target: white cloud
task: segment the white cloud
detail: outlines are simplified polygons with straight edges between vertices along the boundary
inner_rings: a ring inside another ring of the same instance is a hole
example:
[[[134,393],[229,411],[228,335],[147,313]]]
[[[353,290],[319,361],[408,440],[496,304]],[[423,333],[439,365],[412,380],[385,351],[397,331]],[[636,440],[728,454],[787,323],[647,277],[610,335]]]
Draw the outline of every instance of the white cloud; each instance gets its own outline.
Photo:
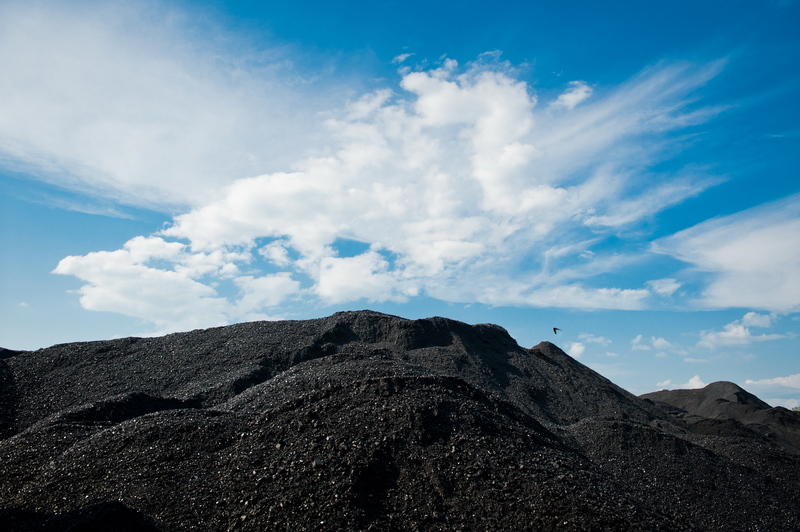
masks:
[[[666,388],[671,385],[672,380],[668,379],[657,383],[657,386],[660,388]]]
[[[166,209],[175,205],[199,205],[213,197],[219,187],[239,177],[268,171],[290,164],[310,147],[307,133],[315,112],[326,107],[289,61],[285,46],[255,53],[201,17],[192,17],[177,9],[150,2],[9,2],[0,3],[0,142],[0,164],[31,174],[60,186],[107,197],[126,203]],[[335,80],[326,80],[327,91],[337,92]]]
[[[584,81],[572,81],[568,83],[570,87],[555,100],[549,104],[553,107],[558,107],[565,108],[570,110],[575,108],[575,106],[589,98],[592,94],[592,89]]]
[[[657,338],[655,337],[651,337],[651,341],[652,345],[655,349],[660,350],[671,348],[673,345],[662,337]]]
[[[663,209],[667,206],[676,205],[689,198],[697,195],[719,181],[708,179],[688,178],[650,187],[647,191],[636,197],[628,198],[621,201],[612,212],[603,215],[589,216],[585,222],[589,225],[616,227],[632,223],[645,217],[655,209]],[[654,286],[651,281],[649,284],[656,290],[661,289],[660,295],[666,295],[663,291],[673,288],[674,284],[658,283]]]
[[[755,390],[761,398],[766,394],[775,394],[775,396],[765,399],[769,404],[777,406],[779,405],[791,409],[797,408],[800,404],[800,399],[797,398],[797,392],[800,391],[800,374],[794,374],[783,377],[779,377],[768,379],[753,380],[749,379],[744,382],[748,390]],[[794,394],[796,397],[786,398],[779,398],[783,394]]]
[[[235,181],[222,199],[180,216],[162,235],[188,239],[196,249],[246,245],[261,237],[281,239],[259,252],[285,265],[290,248],[302,256],[294,265],[323,284],[313,291],[331,303],[362,297],[381,301],[423,292],[442,299],[502,304],[594,308],[644,308],[650,290],[590,287],[568,281],[586,278],[586,270],[567,273],[562,282],[552,285],[552,278],[508,273],[498,275],[498,264],[514,265],[520,252],[532,253],[554,237],[559,226],[574,226],[585,206],[605,197],[611,176],[606,169],[576,188],[560,188],[548,182],[566,170],[552,167],[553,160],[535,146],[540,141],[554,148],[551,138],[535,131],[533,111],[536,101],[525,84],[512,78],[508,64],[475,62],[460,71],[456,61],[448,60],[439,69],[406,73],[400,83],[414,98],[394,100],[383,90],[356,101],[340,116],[326,122],[335,146],[327,157],[302,160],[294,173],[276,173]],[[382,262],[364,279],[373,281],[363,294],[354,289],[338,290],[339,266],[376,265],[377,255],[347,261],[330,253],[337,238],[355,239],[398,258],[391,264]],[[543,255],[558,261],[586,250],[553,253],[545,246]],[[602,258],[594,258],[592,268],[614,267]],[[540,159],[548,172],[537,178]],[[563,161],[572,164],[576,153],[571,152]],[[322,260],[329,272],[321,273]],[[581,148],[565,138],[563,142]]]
[[[258,254],[261,255],[274,264],[279,267],[284,267],[289,266],[292,262],[287,247],[287,242],[279,240],[276,240],[258,249]]]
[[[686,389],[697,389],[705,387],[706,385],[699,376],[700,375],[695,375],[685,384],[679,386],[679,388]]]
[[[551,287],[532,288],[528,285],[520,284],[503,279],[497,279],[497,285],[482,286],[482,284],[460,287],[448,293],[448,287],[442,288],[427,287],[427,291],[433,295],[441,295],[442,299],[459,301],[461,297],[493,305],[508,305],[565,308],[634,310],[646,308],[644,301],[650,294],[645,290],[637,290],[610,288],[586,288],[578,284],[574,284]]]
[[[724,326],[722,331],[701,331],[700,338],[697,345],[710,349],[714,349],[721,346],[743,346],[758,342],[774,340],[786,337],[780,334],[769,334],[753,335],[750,330],[749,326],[760,327],[770,327],[774,317],[767,315],[761,315],[751,312],[745,315],[742,320],[736,320]]]
[[[583,333],[578,336],[583,342],[588,343],[595,343],[606,346],[613,342],[609,339],[601,336],[596,336],[592,334]]]
[[[754,327],[767,328],[772,326],[772,322],[776,319],[776,314],[759,314],[755,312],[747,312],[742,319],[742,324],[747,327]]]
[[[402,63],[407,59],[416,54],[410,53],[404,53],[396,56],[392,59],[392,63]]]
[[[283,272],[278,274],[266,275],[261,277],[243,276],[236,278],[235,283],[240,287],[242,295],[236,304],[238,314],[244,316],[263,309],[278,306],[288,298],[298,293],[300,289],[300,283],[292,279],[289,273]]]
[[[678,347],[662,337],[656,337],[652,336],[647,340],[641,333],[631,340],[631,351],[657,351],[655,355],[658,358],[665,358],[668,356],[663,350],[668,350],[674,353],[684,354]]]
[[[574,358],[579,358],[585,351],[585,345],[580,342],[570,342],[568,345],[567,354]]]
[[[794,312],[800,309],[800,193],[792,196],[732,215],[707,221],[656,242],[653,249],[692,264],[698,270],[710,273],[713,278],[698,301],[702,306],[713,308],[746,307],[781,312]]]
[[[183,252],[182,245],[166,242],[160,239],[138,237],[126,243],[123,250],[94,252],[83,256],[72,256],[62,259],[53,273],[75,276],[87,283],[79,289],[81,306],[89,310],[110,311],[152,322],[160,333],[227,324],[226,301],[218,296],[213,288],[195,280],[185,273],[149,266],[146,262],[178,258]]]
[[[720,65],[659,64],[593,98],[588,84],[576,81],[554,104],[571,112],[538,111],[536,94],[495,51],[463,65],[450,58],[429,71],[401,68],[398,87],[382,87],[366,93],[353,87],[346,105],[333,78],[315,86],[291,67],[291,52],[234,50],[219,27],[198,39],[197,23],[183,13],[108,3],[96,11],[48,4],[3,6],[0,18],[0,115],[0,145],[4,164],[36,169],[39,176],[69,188],[91,191],[122,202],[160,206],[187,205],[171,226],[151,237],[131,240],[122,250],[66,258],[54,271],[84,280],[81,302],[87,309],[110,310],[154,321],[161,328],[184,327],[195,318],[182,317],[196,302],[197,319],[211,324],[256,314],[289,301],[336,304],[359,299],[400,301],[418,294],[455,302],[607,309],[643,309],[654,294],[671,295],[680,283],[671,279],[652,281],[645,286],[605,286],[598,276],[618,270],[638,257],[608,255],[599,250],[605,238],[705,189],[713,183],[702,175],[653,175],[648,168],[664,159],[666,135],[714,115],[715,109],[687,110],[697,88],[718,73]],[[355,256],[340,256],[337,241],[359,241],[370,249]],[[153,287],[172,283],[173,291],[135,290],[147,278]],[[239,288],[237,297],[225,296],[219,282]],[[163,305],[171,296],[175,301],[173,311]],[[321,85],[334,88],[321,96]]]
[[[393,278],[394,274],[388,272],[388,262],[379,254],[372,251],[357,256],[344,258],[334,257],[326,257],[321,260],[319,270],[319,277],[316,287],[316,291],[321,298],[328,303],[338,303],[366,298],[371,301],[382,301],[391,300],[402,301],[406,299],[406,294],[397,293],[398,284]],[[415,290],[411,288],[412,296]]]
[[[775,386],[796,389],[800,390],[800,374],[795,374],[784,377],[779,377],[770,379],[750,380],[746,380],[746,384],[750,386],[765,387],[771,387]]]
[[[676,292],[682,285],[681,283],[671,278],[664,278],[666,279],[653,280],[646,283],[656,294],[663,296],[669,296]]]
[[[652,349],[652,347],[643,343],[642,342],[644,337],[640,334],[635,337],[635,338],[631,340],[631,350],[639,350],[648,351]]]
[[[242,319],[265,319],[269,317],[257,311],[277,305],[299,290],[299,283],[291,279],[288,272],[256,278],[240,274],[235,262],[246,262],[244,254],[215,250],[209,253],[191,253],[185,244],[166,241],[158,237],[136,237],[126,243],[122,250],[93,252],[83,256],[69,256],[60,261],[53,273],[74,276],[86,282],[79,290],[81,306],[89,310],[116,312],[154,324],[158,333],[222,325]],[[241,297],[233,303],[220,296],[214,287],[203,282],[208,277],[219,280],[232,278],[241,290]]]

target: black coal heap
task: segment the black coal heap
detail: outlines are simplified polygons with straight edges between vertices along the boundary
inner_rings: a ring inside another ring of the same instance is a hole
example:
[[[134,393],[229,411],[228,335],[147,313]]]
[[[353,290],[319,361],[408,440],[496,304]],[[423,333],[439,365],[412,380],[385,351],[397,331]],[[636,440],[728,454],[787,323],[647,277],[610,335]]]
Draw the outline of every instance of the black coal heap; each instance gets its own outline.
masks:
[[[773,409],[747,393],[742,411],[725,405],[722,417],[702,398],[670,400],[671,391],[638,399],[546,342],[524,350],[502,328],[435,318],[414,321],[363,310],[309,321],[257,322],[159,337],[67,344],[31,352],[0,351],[0,529],[8,531],[327,530],[796,530],[800,519],[800,448],[793,436],[800,424],[799,413],[780,411],[780,429],[761,429]]]

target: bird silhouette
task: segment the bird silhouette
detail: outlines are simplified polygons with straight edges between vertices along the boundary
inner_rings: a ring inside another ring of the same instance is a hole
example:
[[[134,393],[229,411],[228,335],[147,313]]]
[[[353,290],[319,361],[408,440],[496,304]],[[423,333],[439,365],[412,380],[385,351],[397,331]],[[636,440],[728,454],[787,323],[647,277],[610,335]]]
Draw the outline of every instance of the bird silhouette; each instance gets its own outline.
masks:
[[[560,328],[554,327],[553,330],[554,334],[558,334],[556,333],[561,330]]]

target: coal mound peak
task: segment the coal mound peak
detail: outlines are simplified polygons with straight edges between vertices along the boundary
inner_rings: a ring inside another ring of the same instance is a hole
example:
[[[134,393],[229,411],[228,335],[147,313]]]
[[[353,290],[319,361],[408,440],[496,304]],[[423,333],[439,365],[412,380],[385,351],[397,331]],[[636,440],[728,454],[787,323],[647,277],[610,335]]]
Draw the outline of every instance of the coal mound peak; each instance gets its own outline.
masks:
[[[800,517],[800,449],[785,432],[773,437],[752,428],[754,416],[774,409],[732,384],[712,385],[706,394],[634,397],[546,341],[525,350],[498,325],[471,325],[439,317],[415,320],[360,310],[307,321],[255,322],[164,336],[59,345],[31,352],[0,350],[0,530],[20,530],[555,530],[795,530]],[[702,420],[728,424],[730,429],[713,431]],[[785,410],[784,430],[798,419]]]
[[[781,407],[772,407],[757,397],[731,382],[722,381],[709,384],[702,389],[680,390],[664,390],[643,395],[642,397],[659,405],[671,414],[674,418],[682,421],[696,432],[706,434],[722,434],[754,439],[765,439],[791,450],[800,449],[800,412],[793,412]]]

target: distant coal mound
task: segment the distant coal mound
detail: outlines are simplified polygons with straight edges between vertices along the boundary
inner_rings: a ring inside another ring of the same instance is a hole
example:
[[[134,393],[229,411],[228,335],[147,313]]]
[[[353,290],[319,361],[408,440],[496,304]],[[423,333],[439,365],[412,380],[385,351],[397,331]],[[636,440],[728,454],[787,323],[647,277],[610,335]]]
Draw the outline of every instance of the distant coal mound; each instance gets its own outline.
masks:
[[[524,350],[502,328],[435,318],[413,321],[363,310],[309,321],[256,322],[161,337],[67,344],[31,352],[0,351],[0,529],[8,531],[338,530],[796,530],[800,519],[800,451],[789,431],[753,429],[753,413],[728,409],[724,420],[689,405],[709,403],[704,399],[676,403],[668,391],[638,399],[546,342]],[[699,418],[732,424],[736,430],[708,430]],[[761,410],[770,408],[749,394],[741,396]],[[781,412],[786,426],[798,421],[795,413]]]

